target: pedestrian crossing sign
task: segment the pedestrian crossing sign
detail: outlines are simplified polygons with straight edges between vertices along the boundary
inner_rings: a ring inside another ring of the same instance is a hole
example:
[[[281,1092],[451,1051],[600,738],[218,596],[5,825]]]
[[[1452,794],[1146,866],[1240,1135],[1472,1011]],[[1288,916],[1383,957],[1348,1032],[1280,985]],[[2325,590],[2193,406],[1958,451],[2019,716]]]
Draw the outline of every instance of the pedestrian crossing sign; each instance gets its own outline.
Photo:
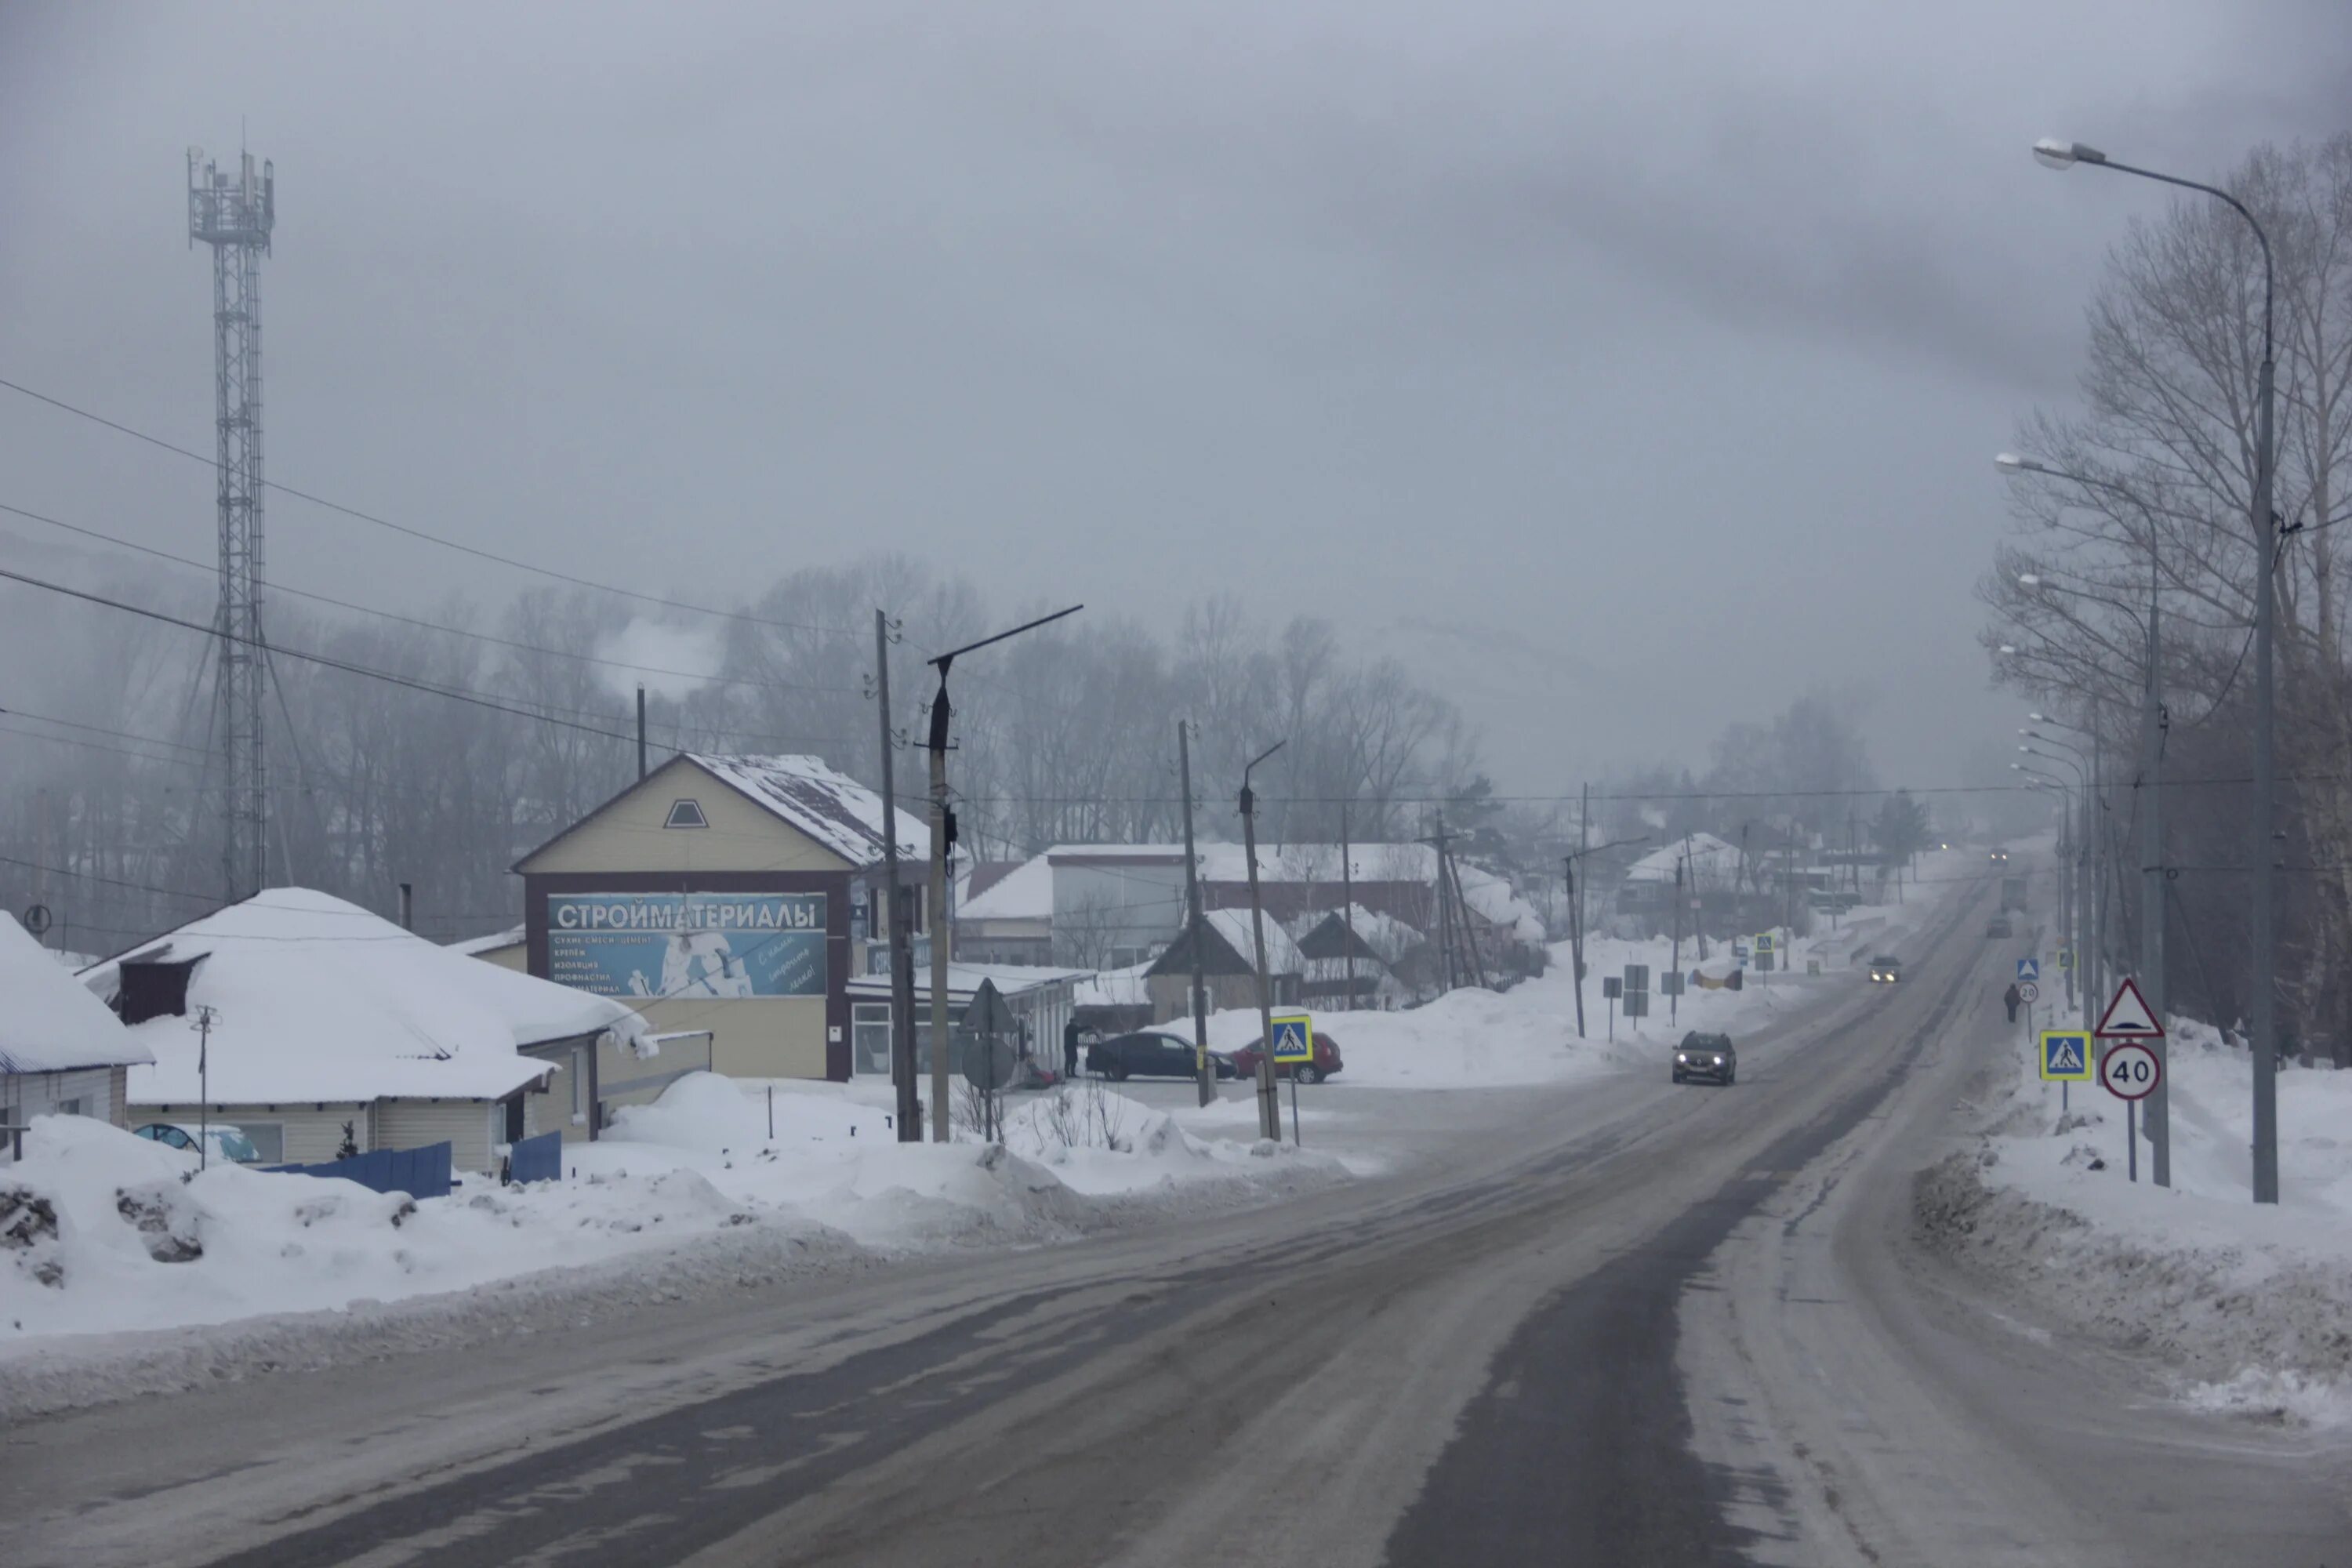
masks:
[[[1272,1059],[1276,1063],[1307,1063],[1313,1060],[1313,1037],[1310,1014],[1272,1016]]]
[[[2084,1029],[2042,1031],[2040,1035],[2041,1051],[2041,1077],[2044,1081],[2091,1082],[2095,1077],[2095,1057],[2091,1033]]]
[[[2030,957],[2016,959],[2016,979],[2019,983],[2038,982],[2040,975],[2039,959]]]

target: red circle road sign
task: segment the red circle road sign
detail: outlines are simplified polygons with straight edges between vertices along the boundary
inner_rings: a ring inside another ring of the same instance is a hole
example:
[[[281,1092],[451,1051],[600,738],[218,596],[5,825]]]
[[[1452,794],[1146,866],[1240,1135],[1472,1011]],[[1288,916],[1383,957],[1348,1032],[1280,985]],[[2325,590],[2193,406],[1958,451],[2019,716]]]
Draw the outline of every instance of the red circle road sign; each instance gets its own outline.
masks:
[[[2138,1100],[2152,1093],[2161,1082],[2163,1067],[2150,1047],[2136,1042],[2126,1042],[2113,1047],[2101,1059],[2099,1073],[2101,1082],[2111,1094],[2126,1100]]]

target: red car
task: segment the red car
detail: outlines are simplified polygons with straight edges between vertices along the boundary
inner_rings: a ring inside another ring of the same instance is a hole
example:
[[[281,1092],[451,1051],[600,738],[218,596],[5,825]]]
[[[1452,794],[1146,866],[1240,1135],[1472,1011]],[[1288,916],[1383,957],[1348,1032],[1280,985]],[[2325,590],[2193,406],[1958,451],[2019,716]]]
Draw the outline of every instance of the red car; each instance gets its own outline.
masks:
[[[1334,1037],[1319,1028],[1314,1031],[1312,1061],[1306,1063],[1277,1063],[1276,1068],[1278,1079],[1296,1075],[1302,1083],[1312,1084],[1327,1079],[1343,1069],[1344,1062]],[[1253,1043],[1231,1052],[1238,1078],[1255,1079],[1262,1052],[1261,1044]]]

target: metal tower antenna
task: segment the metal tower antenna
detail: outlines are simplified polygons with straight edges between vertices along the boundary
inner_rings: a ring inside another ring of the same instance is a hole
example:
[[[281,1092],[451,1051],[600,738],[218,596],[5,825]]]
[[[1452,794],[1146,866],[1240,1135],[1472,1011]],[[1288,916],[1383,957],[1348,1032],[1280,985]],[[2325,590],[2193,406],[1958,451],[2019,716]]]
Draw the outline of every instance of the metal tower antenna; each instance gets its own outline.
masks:
[[[259,259],[269,251],[274,220],[274,168],[243,152],[236,174],[226,174],[194,147],[188,153],[189,237],[211,246],[215,260],[214,302],[216,384],[216,464],[219,584],[215,690],[226,774],[224,865],[226,897],[233,901],[258,892],[267,881],[267,795],[264,765],[264,687],[268,678],[261,622],[264,552],[262,406],[262,329],[258,289]]]

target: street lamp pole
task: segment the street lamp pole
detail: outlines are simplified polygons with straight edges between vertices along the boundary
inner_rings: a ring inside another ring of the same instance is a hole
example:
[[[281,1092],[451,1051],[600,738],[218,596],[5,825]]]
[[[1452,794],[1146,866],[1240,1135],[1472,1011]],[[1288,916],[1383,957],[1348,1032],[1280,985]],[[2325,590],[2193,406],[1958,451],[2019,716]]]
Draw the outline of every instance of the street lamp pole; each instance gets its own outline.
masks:
[[[1281,1133],[1279,1097],[1275,1068],[1268,965],[1264,937],[1262,900],[1255,853],[1255,795],[1249,778],[1254,769],[1287,743],[1280,740],[1246,763],[1238,802],[1244,826],[1256,966],[1257,994],[1262,1028],[1257,1079],[1261,1137],[1279,1142]]]
[[[2092,797],[2096,779],[2095,762],[2084,760],[2077,750],[2029,729],[2018,732],[2073,753],[2067,757],[2021,745],[2019,751],[2065,764],[2076,773],[2077,829],[2075,849],[2075,883],[2076,916],[2072,939],[2075,960],[2067,972],[2068,1000],[2073,1004],[2078,988],[2082,994],[2081,1007],[2087,1022],[2090,995],[2095,989],[2095,953],[2101,934],[2096,919],[2095,889],[2103,883]]]
[[[2274,666],[2275,575],[2278,539],[2274,504],[2274,269],[2268,236],[2243,202],[2219,187],[2116,162],[2093,147],[2045,139],[2033,148],[2036,159],[2061,171],[2081,163],[2212,195],[2233,209],[2252,229],[2263,255],[2264,276],[2263,352],[2258,372],[2255,468],[2251,521],[2257,559],[2255,617],[2255,744],[2251,866],[2252,906],[2249,926],[2253,968],[2249,1043],[2252,1067],[2252,1187],[2253,1202],[2274,1204],[2280,1201],[2277,1154],[2274,886]]]
[[[2160,1021],[2166,1016],[2165,946],[2167,896],[2161,830],[2164,721],[2161,677],[2160,575],[2155,512],[2134,489],[2113,480],[2062,468],[2033,457],[2001,452],[1994,460],[2007,474],[2035,473],[2119,495],[2139,510],[2148,531],[2148,597],[2144,619],[2145,672],[2141,721],[2138,795],[2141,918],[2138,938],[2137,981],[2152,1015]],[[2144,1103],[2143,1124],[2150,1144],[2152,1178],[2157,1186],[2170,1187],[2168,1104],[2168,1040],[2161,1037],[2147,1043],[2159,1063],[2158,1084]]]

